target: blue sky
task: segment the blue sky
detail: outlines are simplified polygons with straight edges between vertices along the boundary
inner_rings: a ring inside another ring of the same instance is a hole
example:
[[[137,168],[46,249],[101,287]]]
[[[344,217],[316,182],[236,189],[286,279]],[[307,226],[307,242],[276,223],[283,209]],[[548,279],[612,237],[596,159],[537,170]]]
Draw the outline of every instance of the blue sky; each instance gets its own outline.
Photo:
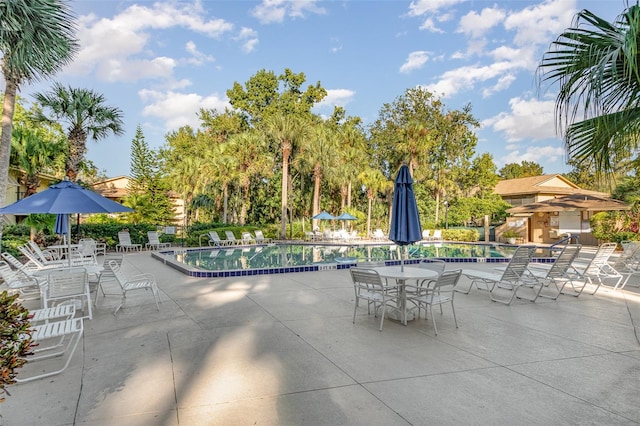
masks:
[[[459,109],[471,102],[474,116],[482,123],[476,153],[491,152],[497,165],[525,160],[539,162],[547,173],[568,172],[563,144],[555,132],[553,112],[555,88],[539,92],[534,72],[546,48],[571,22],[577,10],[587,9],[610,21],[624,10],[624,1],[547,0],[475,1],[456,0],[376,1],[286,1],[282,0],[246,1],[131,1],[91,0],[70,3],[79,21],[80,52],[75,61],[53,79],[64,84],[93,89],[105,95],[108,104],[124,110],[125,135],[88,143],[88,158],[111,177],[130,173],[130,146],[137,126],[141,124],[147,143],[153,148],[164,145],[166,133],[188,124],[198,127],[197,111],[202,107],[223,110],[228,104],[225,93],[236,81],[242,84],[261,68],[281,74],[285,68],[305,73],[308,85],[319,81],[329,94],[315,112],[328,116],[336,104],[344,107],[350,116],[360,116],[367,125],[375,120],[383,104],[392,102],[409,88],[421,86],[440,96],[448,109]],[[30,102],[32,92],[50,90],[51,81],[22,87],[21,96]]]

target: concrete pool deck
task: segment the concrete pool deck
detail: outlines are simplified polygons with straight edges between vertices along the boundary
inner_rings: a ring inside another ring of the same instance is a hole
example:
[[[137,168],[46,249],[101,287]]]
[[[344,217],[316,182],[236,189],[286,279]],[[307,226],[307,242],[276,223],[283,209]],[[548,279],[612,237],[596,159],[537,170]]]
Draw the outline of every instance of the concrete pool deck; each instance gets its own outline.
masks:
[[[152,294],[131,294],[116,318],[112,313],[120,297],[99,298],[93,320],[85,322],[85,334],[68,369],[59,375],[9,387],[10,396],[0,406],[0,425],[346,425],[499,424],[640,424],[640,292],[636,286],[615,292],[603,287],[596,295],[562,296],[556,301],[540,299],[534,303],[516,300],[510,307],[490,301],[486,292],[472,290],[468,295],[456,294],[457,330],[448,306],[437,320],[439,333],[436,337],[430,320],[414,320],[405,327],[389,319],[380,333],[378,320],[361,308],[353,325],[353,289],[348,270],[337,270],[224,278],[191,278],[153,259],[148,253],[127,254],[124,267],[128,272],[154,272],[161,294],[160,312],[156,310]],[[492,269],[492,264],[467,264],[464,268]]]

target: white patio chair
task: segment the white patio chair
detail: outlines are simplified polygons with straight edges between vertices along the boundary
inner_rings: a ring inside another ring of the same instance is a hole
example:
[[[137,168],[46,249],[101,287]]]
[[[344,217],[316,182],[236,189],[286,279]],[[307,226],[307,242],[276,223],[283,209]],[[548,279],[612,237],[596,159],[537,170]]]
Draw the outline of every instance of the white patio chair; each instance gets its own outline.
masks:
[[[229,245],[230,241],[222,240],[217,232],[218,231],[209,231],[209,232],[205,234],[201,234],[199,237],[200,243],[201,246],[202,244],[202,238],[205,237],[208,239],[208,245],[211,246],[217,246],[217,247]]]
[[[353,323],[355,323],[356,314],[360,299],[367,301],[368,314],[370,314],[372,304],[374,308],[374,317],[378,315],[378,308],[382,307],[381,317],[379,330],[382,331],[387,304],[391,302],[397,305],[398,297],[395,286],[391,288],[387,286],[376,271],[370,269],[351,267],[350,272],[354,286],[355,296],[355,302],[353,318]]]
[[[88,277],[87,271],[83,268],[69,269],[53,270],[49,273],[47,285],[44,287],[43,296],[43,307],[46,308],[55,306],[60,303],[79,303],[75,309],[82,309],[86,314],[82,318],[92,319],[92,307]]]
[[[119,242],[116,246],[116,251],[128,251],[132,250],[141,251],[143,246],[140,244],[132,244],[130,234],[128,231],[121,231],[117,233]]]
[[[95,291],[94,306],[97,306],[98,298],[98,294],[102,293],[103,297],[110,295],[115,295],[115,293],[106,293],[104,290],[103,284],[107,282],[116,280],[115,275],[113,271],[110,266],[110,261],[114,261],[119,266],[121,266],[124,260],[124,253],[109,253],[105,255],[103,262],[103,269],[99,275]],[[120,296],[120,293],[116,294]]]
[[[97,264],[97,244],[95,240],[88,238],[78,240],[78,246],[76,250],[71,253],[72,261],[82,263],[86,263]]]
[[[147,234],[149,241],[145,244],[145,248],[148,249],[159,250],[170,247],[172,243],[166,243],[160,242],[159,235],[157,231],[148,231]]]
[[[462,269],[462,274],[468,277],[471,281],[469,288],[465,291],[458,289],[455,290],[467,294],[474,285],[480,290],[479,282],[483,284],[483,290],[488,290],[491,300],[509,305],[515,297],[524,298],[532,302],[536,300],[543,286],[542,282],[532,275],[527,273],[527,267],[536,249],[536,246],[519,246],[513,254],[512,258],[502,272],[490,272],[466,269]],[[529,297],[523,297],[518,295],[519,290],[524,287],[529,289],[534,293]],[[505,298],[497,297],[497,293],[503,290],[511,291],[510,297]]]
[[[128,292],[139,290],[151,290],[152,294],[153,294],[157,310],[159,310],[159,302],[160,300],[159,291],[156,285],[155,277],[151,274],[141,274],[133,276],[127,276],[122,270],[121,266],[114,260],[109,260],[109,266],[121,288],[121,300],[114,312],[115,316],[124,303]]]
[[[442,230],[438,229],[435,229],[430,239],[432,241],[442,241]]]
[[[426,229],[422,231],[422,240],[430,240],[431,235],[430,234],[430,230]]]
[[[456,328],[458,328],[454,305],[455,287],[460,278],[462,271],[461,269],[448,271],[442,272],[437,279],[433,282],[431,287],[416,287],[414,292],[407,294],[407,300],[416,304],[419,308],[418,319],[420,314],[420,307],[425,305],[425,319],[426,317],[426,311],[430,308],[435,334],[438,335],[433,308],[436,305],[440,306],[440,313],[443,314],[442,305],[450,302]]]
[[[83,322],[82,318],[72,318],[59,321],[51,321],[41,324],[33,326],[31,335],[32,341],[38,345],[33,354],[27,357],[27,365],[21,369],[20,374],[16,378],[16,382],[21,383],[52,376],[63,372],[68,366],[83,334]],[[25,375],[31,364],[40,360],[53,358],[59,356],[63,356],[63,363],[62,367],[50,367],[55,364],[50,362],[46,364],[47,369],[43,371],[40,367],[37,374],[29,375]]]
[[[533,275],[544,283],[544,288],[550,288],[553,283],[553,293],[550,295],[541,290],[540,297],[556,300],[563,291],[564,287],[571,282],[571,275],[568,273],[575,259],[578,255],[581,248],[581,245],[567,245],[561,251],[550,268],[543,267],[539,264],[535,263],[530,263],[527,271]]]

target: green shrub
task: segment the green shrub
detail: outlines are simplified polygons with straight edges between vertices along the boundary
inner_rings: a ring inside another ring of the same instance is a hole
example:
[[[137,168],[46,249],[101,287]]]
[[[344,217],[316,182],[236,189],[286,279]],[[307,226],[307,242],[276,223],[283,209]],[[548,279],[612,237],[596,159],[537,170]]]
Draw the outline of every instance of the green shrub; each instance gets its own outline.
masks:
[[[17,302],[18,294],[8,295],[7,291],[3,291],[0,295],[0,402],[4,401],[5,386],[15,383],[16,369],[22,367],[26,362],[25,357],[31,354],[34,345],[32,341],[30,329],[31,325],[28,318],[28,312],[26,308]]]
[[[479,240],[479,234],[477,230],[473,229],[443,229],[442,232],[442,236],[444,240],[451,241],[471,242],[475,242]]]

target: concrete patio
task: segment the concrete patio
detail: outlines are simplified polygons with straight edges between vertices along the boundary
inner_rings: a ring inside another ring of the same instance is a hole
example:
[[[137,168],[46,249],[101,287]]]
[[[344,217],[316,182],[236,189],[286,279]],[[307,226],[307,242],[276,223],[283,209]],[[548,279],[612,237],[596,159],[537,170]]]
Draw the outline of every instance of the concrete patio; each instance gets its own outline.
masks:
[[[436,337],[430,320],[414,320],[405,327],[394,321],[385,321],[383,333],[378,331],[378,320],[361,308],[356,323],[352,325],[353,289],[348,270],[206,279],[189,278],[153,259],[148,253],[126,254],[125,270],[155,273],[162,296],[160,311],[156,311],[151,293],[133,294],[115,318],[112,312],[120,297],[99,298],[93,320],[85,322],[85,334],[68,369],[60,375],[9,387],[10,396],[0,405],[1,425],[275,425],[578,424],[640,424],[640,292],[636,286],[615,292],[602,288],[597,295],[562,296],[556,301],[541,299],[534,303],[518,301],[509,306],[491,302],[486,292],[472,290],[469,295],[458,294],[455,301],[459,327],[455,328],[449,307],[437,319],[439,333]],[[491,269],[491,264],[474,264],[476,268]]]

